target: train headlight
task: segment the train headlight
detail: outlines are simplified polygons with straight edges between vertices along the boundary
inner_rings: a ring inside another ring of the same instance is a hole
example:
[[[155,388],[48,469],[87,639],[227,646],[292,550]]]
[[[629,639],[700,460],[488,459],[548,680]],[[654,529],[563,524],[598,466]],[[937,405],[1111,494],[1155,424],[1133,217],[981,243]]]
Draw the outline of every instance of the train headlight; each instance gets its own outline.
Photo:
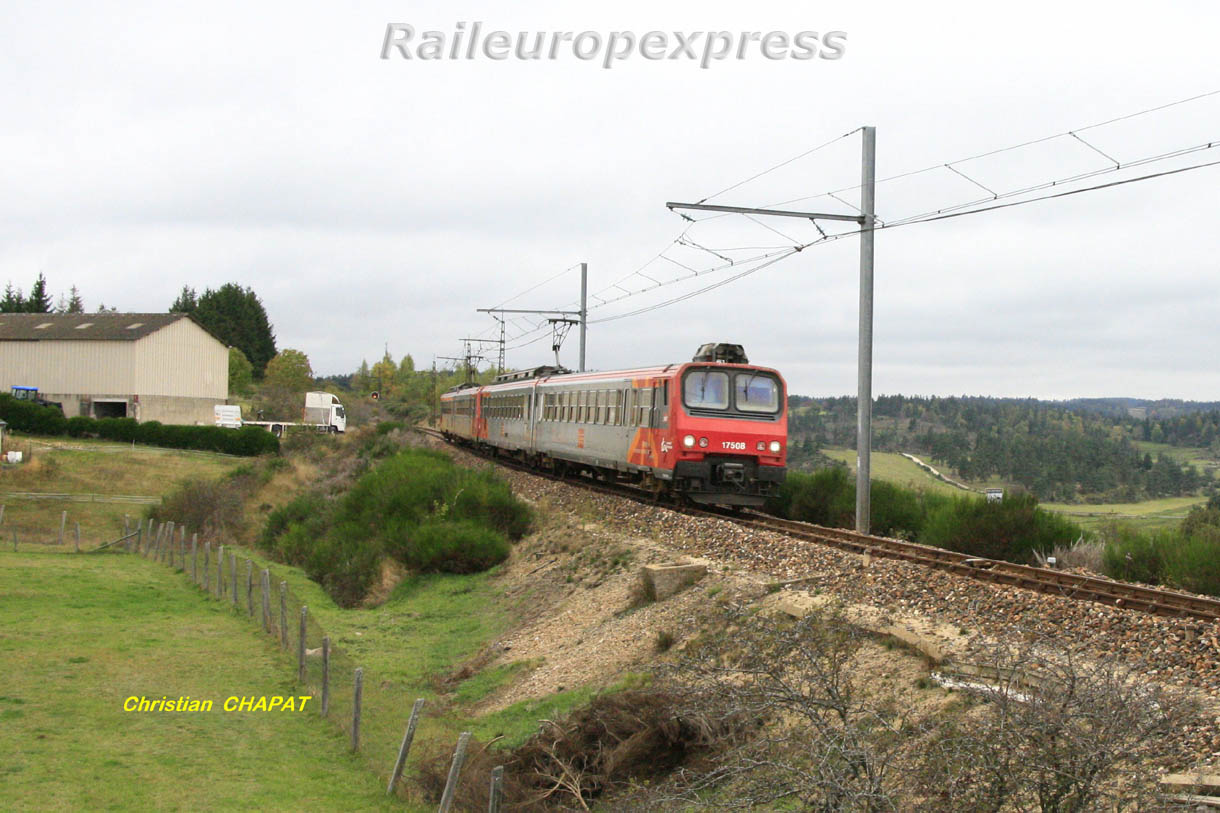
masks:
[[[692,435],[689,434],[683,437],[683,443],[684,447],[689,448],[693,448],[697,439]]]
[[[781,443],[778,441],[771,441],[769,445],[770,451],[774,454],[779,454],[781,450]]]
[[[699,446],[702,448],[706,448],[708,445],[708,439],[705,437],[701,437],[699,440]]]

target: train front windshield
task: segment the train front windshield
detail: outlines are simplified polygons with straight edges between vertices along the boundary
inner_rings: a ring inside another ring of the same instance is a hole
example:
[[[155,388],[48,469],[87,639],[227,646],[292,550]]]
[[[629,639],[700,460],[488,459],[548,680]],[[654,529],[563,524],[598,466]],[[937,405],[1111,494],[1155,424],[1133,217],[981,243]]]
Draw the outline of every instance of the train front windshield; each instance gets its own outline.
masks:
[[[772,375],[757,371],[732,371],[705,369],[694,369],[686,373],[683,380],[683,403],[693,413],[713,412],[718,413],[741,413],[753,416],[773,415],[779,412],[782,394],[779,381]]]

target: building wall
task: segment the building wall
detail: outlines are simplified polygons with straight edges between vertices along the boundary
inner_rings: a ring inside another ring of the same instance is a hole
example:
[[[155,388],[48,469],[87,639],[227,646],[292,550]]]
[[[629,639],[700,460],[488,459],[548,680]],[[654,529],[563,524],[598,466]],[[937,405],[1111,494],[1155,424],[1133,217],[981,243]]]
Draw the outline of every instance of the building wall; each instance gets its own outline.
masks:
[[[36,386],[44,396],[50,398],[50,393],[132,393],[136,392],[134,369],[135,343],[115,341],[1,341],[0,346],[0,391],[7,394],[12,386]]]
[[[182,319],[135,342],[133,362],[134,383],[132,391],[140,394],[142,400],[147,396],[175,396],[191,398],[212,398],[223,404],[228,394],[228,349],[190,319]]]
[[[136,341],[0,341],[0,392],[8,393],[12,386],[34,386],[48,400],[62,402],[66,417],[92,413],[81,410],[83,401],[87,409],[94,400],[126,400],[128,416],[143,421],[183,424],[213,424],[212,406],[225,403],[228,393],[228,348],[186,317]]]
[[[223,403],[223,399],[207,398],[195,398],[172,396],[157,396],[141,396],[132,416],[143,422],[153,420],[166,424],[201,425],[212,425],[215,421],[213,409],[217,405]]]

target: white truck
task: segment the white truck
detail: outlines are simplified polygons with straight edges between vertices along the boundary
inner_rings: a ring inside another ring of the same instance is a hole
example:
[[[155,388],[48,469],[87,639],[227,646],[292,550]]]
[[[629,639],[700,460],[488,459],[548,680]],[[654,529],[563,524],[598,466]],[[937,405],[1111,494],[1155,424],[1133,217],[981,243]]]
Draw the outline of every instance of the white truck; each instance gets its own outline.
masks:
[[[245,426],[262,426],[277,436],[282,436],[286,431],[300,427],[324,433],[343,433],[346,428],[346,417],[344,407],[335,395],[325,392],[306,392],[302,415],[302,420],[298,422],[254,420],[243,420],[240,405],[218,405],[214,407],[214,419],[217,426],[236,429]]]

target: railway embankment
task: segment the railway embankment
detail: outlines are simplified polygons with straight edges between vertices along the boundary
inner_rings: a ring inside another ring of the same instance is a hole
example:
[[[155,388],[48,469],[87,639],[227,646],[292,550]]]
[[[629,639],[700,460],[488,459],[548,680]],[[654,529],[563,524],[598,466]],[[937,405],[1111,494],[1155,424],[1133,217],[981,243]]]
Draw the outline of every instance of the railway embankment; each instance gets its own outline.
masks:
[[[698,517],[510,469],[503,470],[518,495],[579,520],[578,532],[634,548],[637,564],[688,557],[707,563],[715,577],[749,592],[782,590],[833,599],[868,617],[874,629],[887,629],[932,656],[967,664],[999,640],[1024,639],[1120,659],[1149,680],[1195,694],[1208,710],[1203,721],[1175,735],[1203,765],[1220,760],[1220,628],[1215,622],[1173,618],[984,582],[906,562],[841,551],[781,533],[748,528],[724,519]],[[679,594],[677,612],[652,620],[640,615],[642,626],[618,631],[610,620],[626,597],[607,597],[589,589],[589,602],[575,602],[562,619],[549,621],[550,630],[522,628],[516,641],[505,641],[513,658],[546,656],[546,667],[514,685],[506,701],[552,690],[595,673],[630,668],[642,634],[661,623],[695,622],[708,589]],[[481,459],[457,450],[455,457],[470,465],[487,465]],[[624,576],[616,590],[626,591],[631,578]],[[548,567],[544,556],[531,567]],[[555,657],[555,649],[571,655]]]

